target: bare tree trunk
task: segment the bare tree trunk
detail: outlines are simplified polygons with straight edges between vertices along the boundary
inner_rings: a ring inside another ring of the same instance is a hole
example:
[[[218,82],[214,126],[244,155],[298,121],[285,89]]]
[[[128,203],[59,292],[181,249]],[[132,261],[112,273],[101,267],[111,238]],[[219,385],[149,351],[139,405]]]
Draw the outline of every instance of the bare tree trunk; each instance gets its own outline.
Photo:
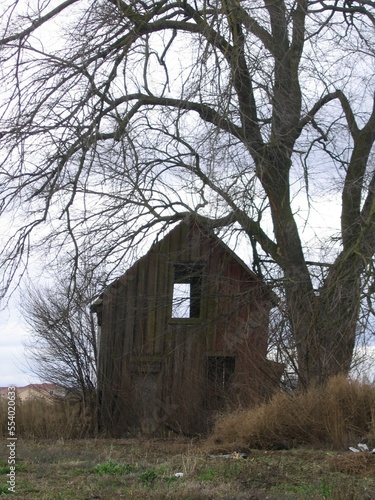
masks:
[[[363,265],[360,257],[353,256],[339,260],[331,269],[325,284],[314,296],[300,285],[286,287],[289,313],[298,355],[299,382],[301,387],[305,388],[312,384],[323,384],[331,377],[338,374],[348,374],[351,367],[356,338],[358,314],[360,305],[360,269]]]
[[[314,290],[312,280],[303,251],[298,229],[292,212],[289,193],[289,168],[290,160],[287,155],[278,150],[270,155],[268,162],[264,164],[261,179],[270,201],[276,239],[278,243],[277,254],[272,255],[284,271],[284,285],[288,314],[298,356],[298,366],[299,384],[303,389],[314,383],[320,384],[325,383],[331,376],[349,372],[355,345],[361,287],[360,278],[364,268],[364,255],[367,251],[371,254],[371,248],[356,251],[348,244],[349,250],[344,250],[332,265],[320,290]]]

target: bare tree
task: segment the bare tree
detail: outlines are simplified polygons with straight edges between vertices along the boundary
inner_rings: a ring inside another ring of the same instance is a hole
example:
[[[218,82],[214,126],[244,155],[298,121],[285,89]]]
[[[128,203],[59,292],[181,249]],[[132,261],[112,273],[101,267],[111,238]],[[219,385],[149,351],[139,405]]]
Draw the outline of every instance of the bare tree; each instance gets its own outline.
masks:
[[[256,271],[280,287],[296,351],[301,385],[324,381],[332,375],[349,371],[357,334],[361,296],[373,287],[372,261],[375,247],[373,146],[375,134],[374,72],[367,69],[374,66],[374,3],[366,0],[339,3],[335,0],[177,1],[70,0],[39,3],[36,9],[32,3],[9,0],[2,3],[1,72],[2,98],[0,139],[2,148],[0,174],[2,214],[17,213],[17,221],[1,252],[5,291],[22,270],[31,247],[38,244],[46,248],[70,245],[78,252],[90,242],[99,258],[108,261],[114,270],[147,235],[191,213],[214,227],[241,231],[248,238]],[[336,201],[340,212],[334,225],[332,212],[325,214],[333,231],[324,239],[312,217],[323,199]],[[303,233],[306,226],[315,231],[315,242],[320,241],[320,252],[313,253]]]
[[[97,349],[96,332],[96,326],[90,310],[90,305],[93,299],[93,286],[86,273],[79,275],[73,288],[69,273],[63,272],[59,276],[57,273],[52,277],[50,286],[38,287],[30,286],[22,293],[21,311],[27,323],[30,336],[25,344],[28,361],[33,372],[42,380],[62,386],[82,403],[82,410],[85,414],[95,410],[96,398]]]

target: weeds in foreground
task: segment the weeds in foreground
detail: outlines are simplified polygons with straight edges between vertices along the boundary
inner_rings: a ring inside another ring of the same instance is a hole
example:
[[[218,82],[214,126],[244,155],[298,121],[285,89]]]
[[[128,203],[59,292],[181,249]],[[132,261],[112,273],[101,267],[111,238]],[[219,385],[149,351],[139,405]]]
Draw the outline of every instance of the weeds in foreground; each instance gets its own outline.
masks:
[[[139,479],[145,484],[147,484],[154,483],[158,477],[157,471],[154,469],[149,469],[140,474]]]
[[[107,460],[107,461],[97,465],[93,470],[93,474],[105,475],[103,474],[119,475],[126,474],[137,470],[137,468],[131,465],[127,464],[122,464],[112,460]]]
[[[206,500],[211,497],[220,500],[246,500],[250,498],[291,499],[369,500],[375,497],[375,456],[370,454],[356,454],[349,452],[332,452],[308,449],[282,450],[277,451],[249,450],[248,459],[234,459],[205,453],[203,440],[193,446],[188,439],[179,438],[170,440],[153,439],[103,440],[92,439],[64,441],[50,441],[20,440],[18,446],[19,469],[17,470],[16,495],[10,496],[16,500],[39,500],[105,498],[127,498],[159,500],[164,499]],[[5,476],[0,476],[1,493],[8,493]],[[4,439],[0,446],[6,445]]]

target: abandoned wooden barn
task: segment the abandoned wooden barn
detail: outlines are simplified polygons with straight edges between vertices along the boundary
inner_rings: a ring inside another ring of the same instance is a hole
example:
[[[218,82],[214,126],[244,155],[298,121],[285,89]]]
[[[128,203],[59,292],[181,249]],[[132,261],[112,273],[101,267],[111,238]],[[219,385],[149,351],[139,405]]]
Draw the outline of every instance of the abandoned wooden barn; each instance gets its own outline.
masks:
[[[146,255],[136,262],[128,271],[109,286],[94,305],[100,332],[98,368],[98,381],[101,427],[117,437],[133,431],[154,432],[167,428],[186,433],[205,432],[209,430],[214,412],[232,405],[247,405],[259,397],[266,397],[280,375],[280,366],[266,359],[267,349],[269,313],[275,297],[270,290],[211,230],[189,218],[178,225],[160,241],[154,244]]]

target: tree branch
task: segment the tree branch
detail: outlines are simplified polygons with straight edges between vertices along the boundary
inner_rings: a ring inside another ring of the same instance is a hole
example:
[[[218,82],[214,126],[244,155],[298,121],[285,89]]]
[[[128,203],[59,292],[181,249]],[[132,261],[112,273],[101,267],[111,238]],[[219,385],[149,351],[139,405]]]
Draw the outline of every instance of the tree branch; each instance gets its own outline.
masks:
[[[75,3],[79,2],[81,0],[65,0],[64,2],[45,15],[37,18],[32,22],[30,26],[23,30],[10,36],[6,37],[0,39],[0,46],[5,45],[12,41],[21,40],[28,36],[48,21],[59,14],[66,9]]]

